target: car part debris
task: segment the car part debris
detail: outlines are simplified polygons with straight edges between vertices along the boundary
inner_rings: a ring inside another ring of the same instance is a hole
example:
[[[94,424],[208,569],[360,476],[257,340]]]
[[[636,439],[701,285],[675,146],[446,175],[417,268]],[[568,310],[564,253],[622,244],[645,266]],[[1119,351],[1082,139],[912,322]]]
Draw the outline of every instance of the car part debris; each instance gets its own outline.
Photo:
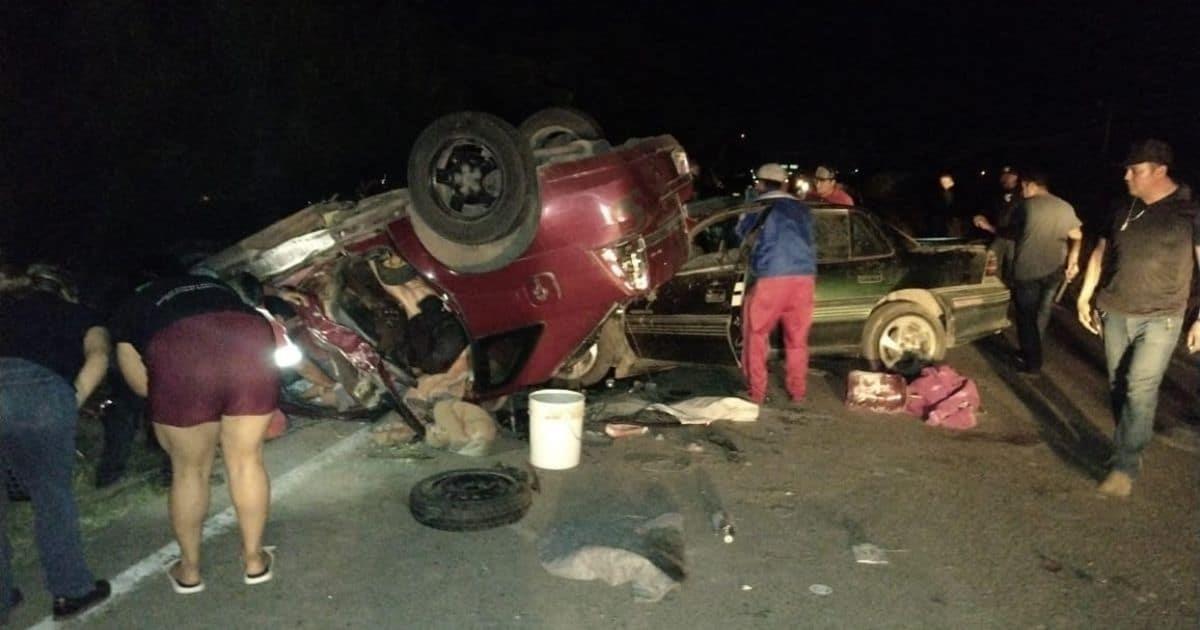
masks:
[[[483,469],[482,468],[445,471],[417,482],[410,493],[409,508],[415,519],[426,526],[447,531],[474,531],[488,529],[515,522],[521,519],[529,509],[532,499],[527,475],[518,469],[508,468]]]
[[[882,565],[890,563],[886,557],[886,551],[873,544],[867,543],[857,544],[852,546],[852,551],[857,563],[864,564]]]
[[[737,445],[727,436],[715,430],[709,430],[704,436],[705,440],[724,449],[726,454],[726,459],[731,462],[738,462],[742,461],[743,457],[742,453]]]
[[[725,510],[719,510],[711,515],[711,522],[714,532],[721,536],[724,543],[729,544],[734,543],[735,528],[728,514]]]
[[[613,438],[619,438],[643,436],[649,433],[649,427],[630,424],[609,423],[605,425],[605,434]]]
[[[683,542],[683,517],[678,513],[667,513],[647,521],[632,523],[627,518],[573,523],[558,526],[547,535],[538,551],[542,566],[553,575],[576,580],[600,580],[614,586],[631,582],[635,601],[651,603],[660,601],[686,578]]]

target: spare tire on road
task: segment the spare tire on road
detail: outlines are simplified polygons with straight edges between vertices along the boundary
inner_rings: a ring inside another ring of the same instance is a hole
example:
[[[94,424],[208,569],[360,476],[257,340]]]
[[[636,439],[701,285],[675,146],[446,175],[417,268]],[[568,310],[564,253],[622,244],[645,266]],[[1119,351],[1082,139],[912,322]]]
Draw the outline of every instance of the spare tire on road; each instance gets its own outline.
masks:
[[[408,162],[408,185],[412,202],[410,216],[419,239],[435,258],[452,269],[469,272],[499,268],[519,256],[532,239],[540,216],[541,208],[535,163],[528,145],[511,125],[496,116],[475,112],[461,112],[442,117],[430,124],[415,140]],[[471,253],[474,247],[501,244],[480,255]],[[513,239],[514,233],[524,231],[519,238]],[[508,260],[493,260],[498,256]]]
[[[519,521],[529,509],[533,498],[524,473],[510,468],[448,470],[422,480],[415,485],[410,494],[409,509],[418,522],[433,528],[448,531],[478,531]]]

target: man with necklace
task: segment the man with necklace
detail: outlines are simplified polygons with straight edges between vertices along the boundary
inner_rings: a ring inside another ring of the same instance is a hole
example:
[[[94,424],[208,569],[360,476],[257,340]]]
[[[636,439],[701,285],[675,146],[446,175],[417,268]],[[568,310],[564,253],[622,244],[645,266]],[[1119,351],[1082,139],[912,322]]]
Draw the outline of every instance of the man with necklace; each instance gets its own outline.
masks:
[[[1200,209],[1187,187],[1178,185],[1169,174],[1174,154],[1167,143],[1152,139],[1135,143],[1126,161],[1124,179],[1132,199],[1127,211],[1118,211],[1092,252],[1077,303],[1079,322],[1093,333],[1102,334],[1117,426],[1114,437],[1112,468],[1098,490],[1107,496],[1128,497],[1141,466],[1141,453],[1152,437],[1159,388],[1183,328],[1188,327],[1187,344],[1192,353],[1200,349],[1200,319],[1189,324],[1184,321],[1194,270],[1200,263]],[[1090,302],[1095,292],[1095,310]]]

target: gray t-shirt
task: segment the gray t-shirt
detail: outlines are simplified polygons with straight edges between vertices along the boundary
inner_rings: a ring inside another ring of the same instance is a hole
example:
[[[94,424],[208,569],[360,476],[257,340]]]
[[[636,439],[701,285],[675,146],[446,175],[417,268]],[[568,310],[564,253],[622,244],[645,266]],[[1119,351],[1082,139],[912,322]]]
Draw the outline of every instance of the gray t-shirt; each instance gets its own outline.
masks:
[[[1037,280],[1052,274],[1064,268],[1068,247],[1068,232],[1082,225],[1071,204],[1054,195],[1048,193],[1025,199],[1015,218],[1022,225],[1017,241],[1013,277],[1018,282]]]

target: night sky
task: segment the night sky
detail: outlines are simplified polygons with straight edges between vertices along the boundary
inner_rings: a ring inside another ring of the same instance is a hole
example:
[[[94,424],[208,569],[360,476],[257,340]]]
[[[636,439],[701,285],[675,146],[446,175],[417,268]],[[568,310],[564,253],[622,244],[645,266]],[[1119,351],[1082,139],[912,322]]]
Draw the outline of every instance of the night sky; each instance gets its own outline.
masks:
[[[63,3],[9,3],[1,13],[4,126],[3,237],[9,256],[128,266],[149,252],[199,239],[224,244],[321,198],[354,198],[372,179],[402,186],[409,144],[424,125],[441,114],[467,109],[490,111],[514,122],[547,105],[572,105],[594,114],[612,139],[671,132],[705,165],[720,173],[740,173],[766,159],[813,166],[819,161],[864,174],[886,171],[924,177],[946,167],[966,176],[1010,162],[1047,167],[1084,206],[1120,187],[1119,163],[1131,139],[1152,134],[1174,143],[1186,181],[1200,164],[1199,3],[1036,3],[905,3],[594,3],[419,2],[265,3],[239,1],[162,3],[110,0]]]

